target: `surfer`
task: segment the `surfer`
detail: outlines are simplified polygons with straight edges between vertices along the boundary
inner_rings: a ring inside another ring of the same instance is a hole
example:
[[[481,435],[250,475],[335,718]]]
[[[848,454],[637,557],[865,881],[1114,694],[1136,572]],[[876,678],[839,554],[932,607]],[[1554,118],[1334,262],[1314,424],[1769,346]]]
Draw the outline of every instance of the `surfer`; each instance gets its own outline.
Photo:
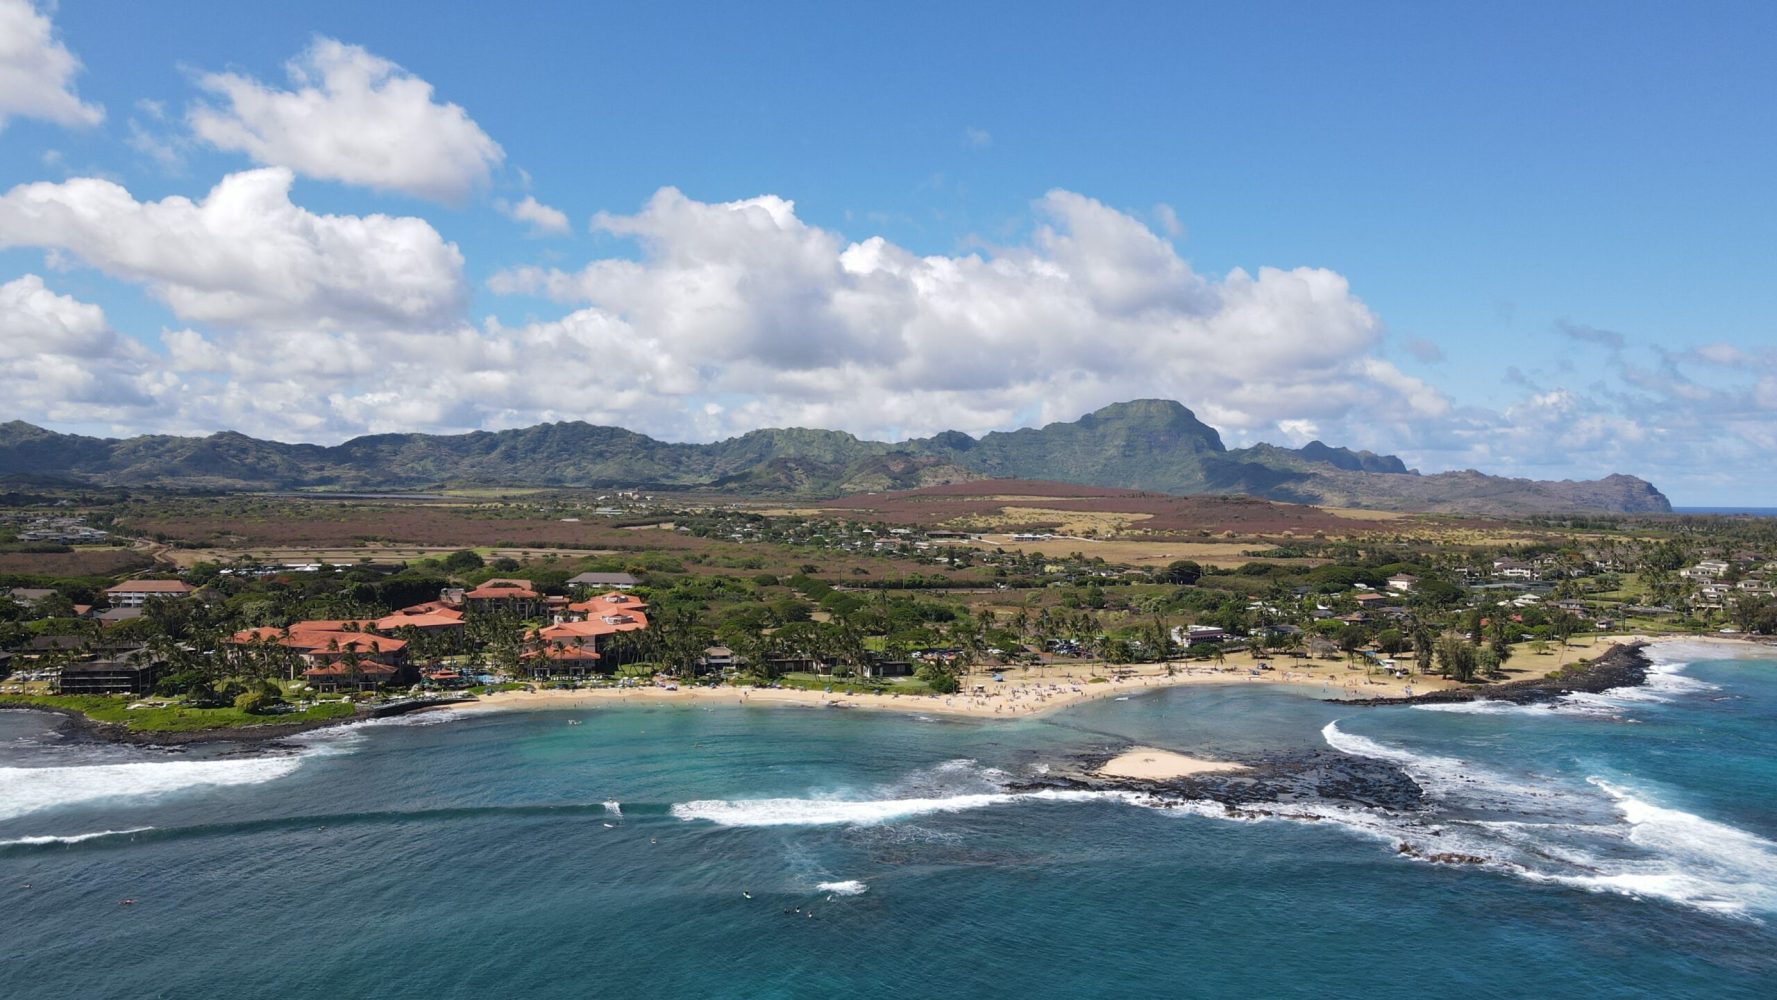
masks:
[[[750,900],[753,898],[750,892],[743,890],[742,894],[744,899]]]

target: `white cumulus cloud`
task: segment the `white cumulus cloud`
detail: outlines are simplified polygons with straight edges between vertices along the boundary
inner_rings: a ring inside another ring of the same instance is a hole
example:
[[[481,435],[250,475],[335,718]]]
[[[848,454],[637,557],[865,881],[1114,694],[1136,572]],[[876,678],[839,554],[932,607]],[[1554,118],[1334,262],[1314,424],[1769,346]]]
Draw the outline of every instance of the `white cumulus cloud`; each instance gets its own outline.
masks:
[[[116,335],[100,307],[51,291],[40,276],[28,274],[0,285],[0,398],[6,399],[10,416],[25,415],[48,421],[80,423],[118,419],[125,414],[155,408],[157,380],[151,371],[149,352],[133,340]]]
[[[495,207],[510,219],[530,226],[530,236],[566,235],[570,230],[570,223],[564,212],[538,201],[534,196],[528,195],[516,204],[502,199],[496,201]]]
[[[50,17],[27,0],[0,0],[0,128],[12,117],[30,117],[68,126],[93,126],[105,118],[102,107],[81,101],[73,89],[73,79],[82,67],[79,61],[57,37]]]
[[[641,257],[596,259],[575,271],[520,267],[495,275],[495,291],[541,293],[591,309],[700,374],[696,392],[738,399],[720,414],[736,431],[765,422],[809,423],[885,435],[1002,428],[1034,410],[1042,419],[1069,419],[1106,402],[1140,396],[1179,398],[1225,429],[1257,431],[1284,419],[1336,419],[1370,402],[1387,399],[1392,414],[1436,414],[1448,407],[1441,394],[1370,355],[1380,338],[1379,323],[1338,274],[1316,268],[1238,270],[1217,279],[1195,273],[1169,243],[1133,217],[1080,194],[1054,190],[1035,204],[1042,221],[1026,242],[987,253],[920,256],[878,237],[853,242],[799,219],[793,203],[773,195],[722,204],[699,202],[667,187],[631,216],[599,215],[594,228],[637,240]]]
[[[183,320],[256,328],[328,329],[348,326],[407,327],[452,321],[459,313],[463,294],[461,254],[421,218],[316,215],[290,202],[291,171],[267,168],[228,175],[199,202],[177,196],[141,203],[118,183],[90,178],[20,185],[0,197],[0,247],[30,246],[70,255],[115,277],[144,284]]]
[[[320,36],[287,67],[292,89],[284,90],[237,73],[214,73],[201,76],[200,85],[221,103],[196,105],[187,116],[197,137],[221,149],[244,153],[258,163],[288,167],[306,176],[455,204],[489,181],[491,170],[503,161],[503,151],[458,104],[436,102],[432,84],[359,47]]]

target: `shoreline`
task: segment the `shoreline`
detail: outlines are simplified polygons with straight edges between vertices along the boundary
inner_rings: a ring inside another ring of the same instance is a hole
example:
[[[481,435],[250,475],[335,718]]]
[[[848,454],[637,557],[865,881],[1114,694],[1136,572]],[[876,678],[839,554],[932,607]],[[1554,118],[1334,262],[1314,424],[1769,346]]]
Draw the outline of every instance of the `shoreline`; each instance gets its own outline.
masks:
[[[384,718],[447,707],[454,702],[414,701],[381,706],[346,717],[283,723],[269,722],[261,725],[189,730],[132,730],[120,723],[95,720],[74,709],[54,705],[0,702],[0,711],[40,712],[56,716],[63,720],[61,728],[69,737],[99,743],[168,748],[211,743],[266,744],[319,730],[353,725]]]
[[[553,689],[500,692],[467,699],[400,703],[346,718],[234,728],[179,731],[134,731],[115,723],[99,722],[71,709],[48,705],[0,704],[0,710],[45,712],[62,718],[71,735],[97,742],[168,747],[207,743],[267,744],[317,730],[346,726],[408,712],[447,711],[470,713],[588,709],[641,705],[728,705],[879,711],[974,719],[1035,719],[1077,704],[1177,687],[1252,685],[1274,686],[1309,693],[1340,704],[1397,704],[1430,696],[1438,700],[1485,699],[1507,684],[1529,685],[1533,678],[1470,687],[1435,676],[1375,676],[1341,661],[1265,659],[1274,669],[1257,672],[1258,659],[1245,652],[1229,655],[1220,668],[1193,661],[1185,665],[1148,664],[1124,666],[1125,677],[1105,677],[1109,664],[1082,662],[982,670],[966,677],[964,690],[952,695],[849,694],[804,689],[722,685],[707,686]],[[1761,649],[1777,655],[1777,640],[1763,637],[1634,634],[1589,637],[1589,645],[1571,647],[1569,652],[1593,653],[1601,646],[1683,643],[1716,645],[1746,653]],[[996,673],[1007,679],[993,682]]]
[[[1237,654],[1223,667],[1173,665],[1174,673],[1166,676],[1166,664],[1144,664],[1126,668],[1128,676],[1092,682],[1089,678],[1108,665],[1092,663],[1052,664],[1030,668],[1009,667],[968,675],[964,690],[951,695],[850,694],[801,689],[726,685],[716,687],[685,685],[674,690],[658,687],[559,689],[499,692],[444,708],[465,713],[584,708],[629,704],[722,704],[889,711],[957,717],[999,719],[1040,717],[1073,705],[1108,698],[1124,698],[1150,691],[1176,687],[1227,685],[1264,685],[1316,691],[1326,696],[1341,691],[1351,694],[1404,695],[1407,690],[1451,686],[1439,677],[1373,677],[1340,661],[1288,662],[1258,673],[1250,654]],[[1006,678],[1001,682],[992,681],[994,673]]]

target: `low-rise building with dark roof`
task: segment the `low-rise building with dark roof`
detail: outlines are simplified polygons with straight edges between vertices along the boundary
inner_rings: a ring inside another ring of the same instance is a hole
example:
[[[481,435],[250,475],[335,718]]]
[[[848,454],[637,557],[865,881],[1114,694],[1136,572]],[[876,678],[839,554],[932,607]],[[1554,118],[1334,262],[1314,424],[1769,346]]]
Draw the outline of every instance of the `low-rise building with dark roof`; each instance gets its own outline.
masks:
[[[105,659],[72,663],[62,666],[57,684],[58,693],[65,694],[146,694],[151,691],[160,671],[160,663],[145,657],[133,657],[124,659]]]

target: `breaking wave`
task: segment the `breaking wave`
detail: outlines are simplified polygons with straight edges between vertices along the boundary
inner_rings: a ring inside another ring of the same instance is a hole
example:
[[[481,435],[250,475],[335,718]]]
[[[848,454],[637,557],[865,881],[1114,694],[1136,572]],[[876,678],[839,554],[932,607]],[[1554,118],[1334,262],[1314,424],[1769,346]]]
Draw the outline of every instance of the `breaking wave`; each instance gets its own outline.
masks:
[[[53,835],[26,836],[0,841],[0,848],[22,846],[69,845],[97,839],[124,836],[154,830],[150,825],[119,830],[106,830],[74,835],[61,836]]]
[[[196,788],[253,785],[284,777],[301,766],[305,754],[202,761],[146,761],[117,764],[32,768],[0,767],[0,821],[49,809],[111,800],[149,798]]]
[[[857,880],[847,880],[843,881],[823,882],[816,885],[817,890],[837,896],[854,896],[864,894],[868,889],[867,883]]]
[[[1454,860],[1504,870],[1532,880],[1655,899],[1733,916],[1777,913],[1777,844],[1742,829],[1650,802],[1643,794],[1593,775],[1586,783],[1604,795],[1533,777],[1510,779],[1454,758],[1420,754],[1347,733],[1330,723],[1322,732],[1329,745],[1342,752],[1386,760],[1401,766],[1432,798],[1435,808],[1423,814],[1404,815],[1376,809],[1308,807],[1300,818],[1272,809],[1277,818],[1330,819],[1354,831],[1393,840],[1404,853],[1432,860]]]
[[[670,814],[683,820],[702,820],[729,827],[853,825],[870,825],[937,813],[953,813],[1024,801],[1132,801],[1141,797],[1119,792],[1042,790],[1018,793],[1005,792],[962,794],[940,797],[863,800],[804,798],[783,798],[694,801],[672,805]]]

